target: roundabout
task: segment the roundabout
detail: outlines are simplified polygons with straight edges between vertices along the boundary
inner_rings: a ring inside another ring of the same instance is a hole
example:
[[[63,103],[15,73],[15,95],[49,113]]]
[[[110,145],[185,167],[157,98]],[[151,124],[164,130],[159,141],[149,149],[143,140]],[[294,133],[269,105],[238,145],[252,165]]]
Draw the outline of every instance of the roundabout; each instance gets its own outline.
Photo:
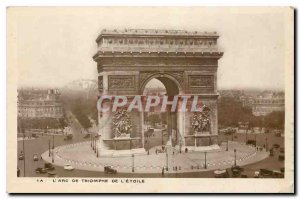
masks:
[[[269,153],[264,150],[258,150],[255,147],[236,142],[228,142],[228,151],[226,150],[227,146],[225,142],[221,145],[219,150],[201,151],[195,151],[181,152],[172,147],[166,147],[166,150],[158,152],[157,148],[161,150],[161,146],[154,147],[149,150],[149,153],[143,154],[123,155],[115,156],[102,156],[100,151],[98,157],[92,148],[90,142],[81,142],[72,144],[60,146],[54,149],[54,158],[52,163],[52,155],[49,156],[49,151],[44,152],[42,155],[43,161],[50,162],[57,166],[63,167],[68,164],[75,168],[75,172],[79,170],[95,171],[104,172],[104,167],[109,166],[114,169],[119,173],[160,173],[164,170],[165,173],[177,173],[198,172],[202,172],[210,170],[225,169],[235,165],[242,166],[254,163],[262,160],[268,157]]]

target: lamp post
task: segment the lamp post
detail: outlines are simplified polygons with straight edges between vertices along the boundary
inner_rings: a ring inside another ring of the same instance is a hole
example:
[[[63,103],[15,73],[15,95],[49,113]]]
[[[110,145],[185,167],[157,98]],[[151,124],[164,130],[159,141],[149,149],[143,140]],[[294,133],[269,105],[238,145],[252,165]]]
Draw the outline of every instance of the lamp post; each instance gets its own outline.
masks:
[[[204,169],[207,169],[207,162],[206,158],[207,156],[207,152],[206,151],[204,152],[205,158]]]
[[[25,153],[25,131],[24,127],[22,127],[23,135],[23,157],[24,155],[23,160],[24,174],[24,178],[25,176],[25,172],[26,168],[25,163],[26,158],[24,157],[26,156]]]
[[[234,149],[235,158],[234,163],[235,168],[237,166],[236,161],[236,149]]]
[[[268,151],[268,138],[266,136],[266,151]]]
[[[226,151],[228,151],[228,136],[226,136],[227,140]]]
[[[168,171],[168,150],[166,150],[166,171]]]
[[[255,148],[257,146],[256,141],[257,141],[256,137],[257,135],[255,133]]]
[[[53,135],[53,139],[52,152],[52,163],[54,163],[54,133]]]
[[[132,154],[132,172],[134,172],[134,154]]]
[[[49,148],[49,158],[51,154],[50,152],[51,152],[50,139],[49,140],[48,144]]]

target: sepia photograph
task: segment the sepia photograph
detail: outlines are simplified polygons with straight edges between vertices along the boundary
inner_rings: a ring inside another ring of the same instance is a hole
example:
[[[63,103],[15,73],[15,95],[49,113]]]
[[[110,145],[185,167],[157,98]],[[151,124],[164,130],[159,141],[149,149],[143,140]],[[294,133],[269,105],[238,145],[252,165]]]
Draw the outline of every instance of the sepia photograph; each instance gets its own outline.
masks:
[[[103,193],[201,193],[294,193],[294,9],[290,7],[7,7],[7,192],[12,193],[74,193],[78,192]]]

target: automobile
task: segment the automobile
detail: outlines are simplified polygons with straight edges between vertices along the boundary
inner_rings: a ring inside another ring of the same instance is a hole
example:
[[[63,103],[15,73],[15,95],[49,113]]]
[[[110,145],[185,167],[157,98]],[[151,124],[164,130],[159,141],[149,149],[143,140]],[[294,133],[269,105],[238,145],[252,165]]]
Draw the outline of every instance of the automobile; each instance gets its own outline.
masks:
[[[21,169],[17,168],[17,177],[21,176],[20,175],[20,170]]]
[[[283,152],[285,151],[283,147],[281,147],[280,150],[281,153],[285,153]]]
[[[24,160],[24,154],[23,153],[19,154],[18,160],[19,159],[20,160]]]
[[[259,171],[255,171],[254,174],[254,178],[259,178],[260,176],[260,172]]]
[[[217,178],[228,178],[229,176],[228,171],[226,169],[222,170],[218,169],[219,170],[215,170],[214,173],[214,177]]]
[[[50,163],[45,163],[44,166],[46,170],[51,171],[55,169],[55,167]]]
[[[254,140],[247,140],[247,145],[256,145],[256,141]]]
[[[104,168],[104,172],[107,174],[116,174],[117,172],[118,171],[114,169],[110,166],[105,166]]]
[[[241,178],[247,178],[249,177],[245,174],[241,174]]]
[[[33,160],[36,161],[40,160],[39,159],[37,154],[34,154],[33,156]]]
[[[39,167],[35,169],[35,172],[39,174],[47,173],[46,169],[41,167]]]
[[[271,170],[265,169],[260,169],[260,173],[259,171],[260,175],[260,177],[264,177],[264,178],[268,177],[272,177],[273,173]]]
[[[64,167],[65,170],[72,171],[75,169],[72,165],[68,164],[65,164]]]
[[[86,134],[83,138],[89,138],[90,136],[90,134]]]
[[[73,139],[73,135],[71,134],[67,135],[64,139],[65,141],[68,140],[72,140]]]
[[[50,171],[52,172],[48,172],[48,177],[57,177],[55,172],[54,172]]]
[[[235,170],[244,171],[244,168],[237,165],[236,166],[232,166],[231,169],[231,170]]]
[[[284,161],[285,157],[284,155],[279,155],[278,157],[278,161]]]
[[[273,177],[278,178],[284,178],[284,174],[280,171],[276,170],[273,170]]]
[[[273,144],[273,147],[277,149],[278,148],[281,146],[278,144]]]

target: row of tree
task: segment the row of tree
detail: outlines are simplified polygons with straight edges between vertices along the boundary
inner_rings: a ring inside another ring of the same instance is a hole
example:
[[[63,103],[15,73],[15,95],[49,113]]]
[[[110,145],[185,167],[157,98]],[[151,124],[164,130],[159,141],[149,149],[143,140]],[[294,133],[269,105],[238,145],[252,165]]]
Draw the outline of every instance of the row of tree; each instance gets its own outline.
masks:
[[[265,116],[253,116],[251,108],[247,107],[243,107],[241,102],[236,100],[235,99],[230,97],[225,97],[227,98],[222,98],[218,103],[218,115],[219,125],[222,126],[232,126],[237,127],[239,126],[239,122],[249,122],[249,127],[263,127],[270,128],[283,129],[284,127],[284,111],[273,112]]]
[[[52,118],[18,118],[18,128],[31,129],[61,129],[67,126],[68,125],[65,119],[66,118],[58,118],[60,119]]]

